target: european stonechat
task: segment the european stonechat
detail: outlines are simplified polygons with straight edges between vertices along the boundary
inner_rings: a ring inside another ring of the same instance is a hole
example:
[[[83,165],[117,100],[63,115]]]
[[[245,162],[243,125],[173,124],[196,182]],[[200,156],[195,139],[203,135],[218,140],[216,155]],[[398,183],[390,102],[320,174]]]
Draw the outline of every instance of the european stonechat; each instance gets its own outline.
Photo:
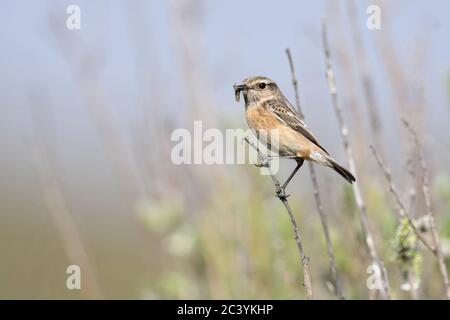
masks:
[[[284,189],[302,165],[305,160],[311,161],[315,163],[333,168],[337,172],[350,183],[354,182],[355,178],[351,173],[336,162],[320,144],[292,105],[285,97],[274,81],[266,77],[260,76],[254,76],[243,80],[242,84],[234,86],[236,100],[238,101],[242,91],[245,102],[245,107],[246,119],[249,127],[256,131],[259,139],[268,144],[267,137],[271,130],[277,130],[278,143],[277,152],[280,157],[288,157],[297,160],[297,166],[282,187]],[[265,137],[257,133],[265,132]]]

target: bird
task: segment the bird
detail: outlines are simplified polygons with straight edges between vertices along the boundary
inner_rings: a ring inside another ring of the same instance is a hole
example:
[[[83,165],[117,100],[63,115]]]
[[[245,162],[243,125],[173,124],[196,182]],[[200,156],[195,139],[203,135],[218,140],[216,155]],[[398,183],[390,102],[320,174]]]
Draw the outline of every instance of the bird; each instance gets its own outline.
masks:
[[[244,99],[246,120],[249,127],[255,130],[260,140],[266,143],[271,149],[269,136],[272,130],[277,130],[278,143],[276,148],[280,157],[292,158],[297,162],[297,166],[287,179],[281,188],[284,190],[306,160],[314,163],[332,168],[351,184],[356,181],[354,175],[334,160],[325,148],[320,144],[318,140],[310,130],[300,115],[283,94],[279,88],[276,82],[267,77],[261,76],[253,76],[245,79],[238,85],[233,86],[236,100],[238,103],[242,92]]]

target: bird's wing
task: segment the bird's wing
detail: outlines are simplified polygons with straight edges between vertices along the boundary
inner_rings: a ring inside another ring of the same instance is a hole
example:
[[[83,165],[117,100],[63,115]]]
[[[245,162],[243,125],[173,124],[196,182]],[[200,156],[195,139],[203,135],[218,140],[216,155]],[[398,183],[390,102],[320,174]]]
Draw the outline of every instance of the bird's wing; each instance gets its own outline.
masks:
[[[306,123],[302,120],[291,104],[286,100],[272,99],[265,102],[266,108],[273,112],[277,117],[280,121],[301,134],[320,148],[327,154],[329,153],[320,145],[317,139],[313,134],[307,127]]]

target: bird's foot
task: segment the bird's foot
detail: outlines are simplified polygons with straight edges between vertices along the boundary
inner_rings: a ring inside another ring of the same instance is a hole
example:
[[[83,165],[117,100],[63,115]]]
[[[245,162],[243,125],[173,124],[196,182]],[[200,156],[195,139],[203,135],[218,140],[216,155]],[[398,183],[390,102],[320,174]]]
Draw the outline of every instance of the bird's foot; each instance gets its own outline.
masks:
[[[257,167],[262,167],[269,168],[270,166],[270,159],[267,157],[262,157],[260,156],[256,164],[254,165]]]
[[[290,195],[291,194],[286,194],[285,189],[286,188],[280,187],[278,186],[276,189],[276,196],[281,200],[286,200]]]

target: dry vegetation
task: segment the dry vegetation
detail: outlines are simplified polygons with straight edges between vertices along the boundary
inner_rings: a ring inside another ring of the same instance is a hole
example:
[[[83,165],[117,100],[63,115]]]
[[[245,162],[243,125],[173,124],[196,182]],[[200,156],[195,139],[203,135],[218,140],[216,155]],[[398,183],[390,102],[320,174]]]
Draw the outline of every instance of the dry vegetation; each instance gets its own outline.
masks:
[[[146,236],[144,252],[151,268],[142,281],[142,287],[136,289],[142,298],[237,298],[301,299],[311,296],[316,299],[397,299],[450,298],[447,270],[450,258],[450,187],[448,171],[438,178],[429,157],[430,148],[422,115],[428,109],[422,96],[410,94],[416,86],[405,74],[405,65],[399,62],[388,34],[377,39],[392,94],[396,139],[403,155],[394,159],[387,156],[389,147],[382,142],[386,135],[365,50],[358,34],[352,35],[359,60],[354,62],[326,33],[326,22],[322,23],[324,69],[316,71],[326,74],[319,86],[328,86],[331,103],[320,107],[322,112],[335,114],[340,132],[336,132],[335,143],[341,145],[350,170],[356,174],[358,183],[351,186],[340,180],[328,186],[313,166],[304,165],[295,178],[307,187],[291,191],[288,207],[284,207],[274,195],[275,191],[271,179],[260,175],[253,166],[175,166],[168,161],[172,144],[169,138],[173,128],[183,127],[191,129],[193,120],[202,118],[205,127],[236,128],[244,121],[226,118],[217,112],[214,99],[206,89],[210,83],[201,65],[205,50],[201,46],[201,30],[196,18],[198,5],[196,1],[172,2],[170,13],[176,27],[178,62],[182,67],[183,97],[189,106],[180,118],[174,119],[164,104],[164,98],[156,94],[164,84],[157,65],[143,64],[139,76],[142,83],[151,83],[152,94],[142,96],[142,121],[135,126],[130,144],[116,122],[108,100],[108,94],[98,77],[97,61],[68,43],[53,26],[58,47],[70,66],[97,129],[120,185],[124,206],[130,215],[135,215]],[[30,151],[43,191],[41,195],[59,236],[68,262],[82,264],[91,285],[83,294],[85,298],[118,297],[105,289],[109,280],[105,274],[106,263],[92,261],[96,251],[83,240],[66,202],[64,188],[50,160],[55,154],[44,140],[42,129],[51,126],[49,118],[35,116],[35,138],[30,144]],[[311,109],[301,102],[301,66],[297,64],[296,52],[287,50],[286,77],[292,77],[295,96],[298,107],[307,119]],[[356,112],[339,93],[351,84],[346,73],[337,74],[351,64],[354,69],[360,60],[354,101],[361,101],[361,110]],[[381,290],[368,290],[366,283],[368,276],[367,269],[372,263],[380,267]],[[302,242],[296,248],[291,223],[296,219]],[[394,176],[388,169],[393,165],[407,168]],[[121,277],[125,279],[130,272],[124,267]],[[284,48],[280,48],[280,59],[285,59]],[[292,208],[293,221],[285,214]],[[141,49],[151,50],[151,43]],[[111,247],[120,241],[112,239]],[[282,162],[282,166],[290,166],[289,162]]]

